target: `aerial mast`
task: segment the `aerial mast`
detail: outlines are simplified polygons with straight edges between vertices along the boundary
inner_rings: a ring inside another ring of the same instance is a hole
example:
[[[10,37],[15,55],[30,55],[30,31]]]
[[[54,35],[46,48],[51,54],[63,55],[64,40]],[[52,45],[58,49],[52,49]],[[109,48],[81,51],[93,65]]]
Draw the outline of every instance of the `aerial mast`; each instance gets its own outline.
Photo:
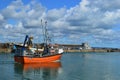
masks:
[[[45,32],[42,20],[41,18],[41,24],[43,37],[43,41],[45,44]]]

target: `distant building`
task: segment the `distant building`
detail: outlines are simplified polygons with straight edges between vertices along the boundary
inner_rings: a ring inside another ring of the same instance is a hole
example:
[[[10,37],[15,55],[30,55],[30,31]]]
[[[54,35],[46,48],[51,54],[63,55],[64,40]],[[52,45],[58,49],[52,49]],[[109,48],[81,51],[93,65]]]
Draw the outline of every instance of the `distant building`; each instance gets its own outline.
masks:
[[[88,43],[82,43],[81,45],[73,44],[61,44],[61,46],[63,46],[65,50],[77,50],[88,49],[92,49]]]
[[[88,43],[82,43],[82,49],[92,49]]]

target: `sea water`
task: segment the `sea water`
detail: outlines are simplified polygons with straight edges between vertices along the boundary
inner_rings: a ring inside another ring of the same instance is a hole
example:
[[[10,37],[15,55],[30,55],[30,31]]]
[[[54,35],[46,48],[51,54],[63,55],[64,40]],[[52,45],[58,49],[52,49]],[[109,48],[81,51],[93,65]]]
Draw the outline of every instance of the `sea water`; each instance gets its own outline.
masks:
[[[14,54],[12,54],[0,53],[0,80],[119,80],[120,78],[120,54],[119,52],[115,52],[113,53],[65,53],[63,54],[60,62],[53,64],[34,64],[25,65],[19,64],[14,62]]]

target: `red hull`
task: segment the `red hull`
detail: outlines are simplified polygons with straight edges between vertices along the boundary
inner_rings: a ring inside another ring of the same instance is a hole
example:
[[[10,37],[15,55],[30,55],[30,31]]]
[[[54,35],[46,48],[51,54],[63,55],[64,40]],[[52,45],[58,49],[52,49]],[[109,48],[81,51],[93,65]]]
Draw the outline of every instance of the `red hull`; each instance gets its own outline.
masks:
[[[37,63],[50,62],[54,62],[60,60],[62,54],[55,54],[57,55],[53,55],[42,57],[34,57],[20,56],[14,56],[14,58],[15,62],[22,63],[22,64],[25,63]]]

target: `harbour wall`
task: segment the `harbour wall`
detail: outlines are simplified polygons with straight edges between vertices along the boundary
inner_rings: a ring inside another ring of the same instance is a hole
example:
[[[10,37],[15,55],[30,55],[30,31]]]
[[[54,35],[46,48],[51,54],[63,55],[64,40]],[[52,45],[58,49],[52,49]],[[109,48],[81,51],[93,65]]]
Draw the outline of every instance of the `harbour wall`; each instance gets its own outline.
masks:
[[[113,49],[115,48],[111,49],[106,49],[108,48],[104,49],[89,49],[77,50],[64,50],[64,52],[120,52],[120,49]]]
[[[0,43],[0,53],[11,53],[13,48],[13,44],[5,43]]]
[[[63,46],[64,52],[120,52],[120,49],[118,48],[103,48],[99,47],[101,48],[96,47],[92,47],[88,49],[82,49],[78,48],[82,45],[78,46],[80,45],[65,45],[61,44],[63,45],[59,44],[62,48]],[[15,50],[13,48],[14,44],[10,43],[0,43],[0,53],[11,53]],[[83,45],[83,47],[84,47],[84,46]]]
[[[0,48],[0,53],[11,53],[12,51],[12,49],[6,48]]]

